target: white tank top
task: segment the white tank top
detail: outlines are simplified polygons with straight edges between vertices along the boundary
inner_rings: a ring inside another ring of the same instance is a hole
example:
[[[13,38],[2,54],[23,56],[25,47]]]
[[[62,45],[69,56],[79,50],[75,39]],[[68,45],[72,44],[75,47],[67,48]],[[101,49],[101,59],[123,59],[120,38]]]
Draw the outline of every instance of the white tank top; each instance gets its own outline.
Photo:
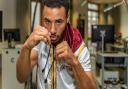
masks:
[[[37,81],[38,79],[37,84],[37,89],[52,89],[51,86],[52,82],[53,83],[50,76],[51,76],[49,72],[49,76],[48,73],[48,72],[52,63],[49,61],[52,59],[50,59],[52,55],[50,55],[49,59],[48,57],[48,62],[46,66],[45,70],[43,73],[42,70],[44,69],[47,59],[50,47],[45,44],[45,43],[42,42],[40,43],[35,47],[34,46],[35,51],[36,49],[38,53],[38,66]],[[75,86],[76,88],[74,81],[75,83],[75,79],[73,77],[73,72],[71,70],[70,66],[68,65],[63,61],[61,61],[61,62],[57,64],[56,71],[56,75],[53,76],[56,76],[56,89],[75,89]],[[78,59],[85,71],[91,71],[91,67],[90,58],[89,60],[90,56],[89,53],[87,49],[87,46],[86,48],[84,42],[82,42],[81,46],[80,46],[74,54],[75,54],[75,57],[76,55]],[[44,79],[47,79],[47,83],[43,82],[46,80]],[[48,78],[47,76],[48,74]]]

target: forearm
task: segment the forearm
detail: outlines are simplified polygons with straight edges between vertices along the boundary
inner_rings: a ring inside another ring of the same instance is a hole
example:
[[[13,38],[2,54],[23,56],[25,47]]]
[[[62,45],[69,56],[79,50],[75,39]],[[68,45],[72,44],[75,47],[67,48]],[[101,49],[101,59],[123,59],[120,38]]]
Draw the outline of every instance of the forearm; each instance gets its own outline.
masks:
[[[22,49],[21,48],[21,53],[20,53],[17,63],[17,67],[16,65],[17,69],[17,78],[20,83],[22,83],[26,81],[28,76],[29,76],[30,72],[31,72],[31,68],[30,55],[30,50],[26,49],[26,48],[24,45]]]
[[[97,89],[96,83],[92,76],[87,75],[83,68],[79,62],[78,59],[73,66],[72,67],[72,68],[74,75],[76,83],[76,85],[77,89]]]

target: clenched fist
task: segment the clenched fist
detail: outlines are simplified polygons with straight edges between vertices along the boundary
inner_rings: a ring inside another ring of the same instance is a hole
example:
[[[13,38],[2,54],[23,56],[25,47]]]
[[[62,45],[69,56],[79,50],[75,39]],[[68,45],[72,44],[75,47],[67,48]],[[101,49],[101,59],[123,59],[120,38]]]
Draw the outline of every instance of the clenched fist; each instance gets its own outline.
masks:
[[[57,61],[62,60],[64,60],[67,64],[72,65],[77,62],[76,58],[68,44],[67,41],[65,41],[61,42],[61,43],[57,45],[55,51],[56,49],[56,57]]]
[[[24,45],[29,49],[31,49],[35,46],[41,41],[46,42],[44,43],[49,43],[50,45],[51,41],[50,38],[50,34],[47,29],[41,26],[36,26],[34,30],[26,41]]]

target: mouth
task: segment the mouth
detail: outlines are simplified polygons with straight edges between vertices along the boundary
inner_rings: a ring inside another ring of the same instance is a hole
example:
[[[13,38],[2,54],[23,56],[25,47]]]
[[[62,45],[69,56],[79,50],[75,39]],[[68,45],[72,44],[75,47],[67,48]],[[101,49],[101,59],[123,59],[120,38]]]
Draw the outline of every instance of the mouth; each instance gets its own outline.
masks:
[[[57,36],[53,35],[54,36],[50,36],[51,40],[51,42],[56,42],[57,38]]]

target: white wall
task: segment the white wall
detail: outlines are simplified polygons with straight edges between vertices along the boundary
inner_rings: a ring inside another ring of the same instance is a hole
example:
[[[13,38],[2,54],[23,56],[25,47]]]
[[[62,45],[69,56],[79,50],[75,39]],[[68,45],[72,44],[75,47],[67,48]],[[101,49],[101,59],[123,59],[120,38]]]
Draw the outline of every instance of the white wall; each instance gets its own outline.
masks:
[[[121,31],[123,35],[122,34],[123,38],[127,36],[128,36],[128,11],[125,5],[122,5],[121,8]]]
[[[4,11],[3,12],[3,28],[16,28],[16,0],[0,0],[0,10]]]
[[[21,43],[24,43],[30,33],[31,27],[31,16],[30,12],[31,14],[30,7],[30,1],[32,0],[16,0],[16,8],[17,6],[16,11],[16,24],[17,28],[21,29],[20,30],[21,38]]]
[[[35,18],[34,27],[40,24],[40,4],[38,2],[37,11],[36,9],[36,14]],[[33,20],[34,9],[35,9],[36,2],[32,2],[31,5],[31,24]]]
[[[24,42],[29,32],[30,34],[30,17],[31,19],[30,14],[30,0],[0,0],[0,10],[4,11],[3,12],[3,28],[19,28],[20,30],[21,38],[21,42]]]

